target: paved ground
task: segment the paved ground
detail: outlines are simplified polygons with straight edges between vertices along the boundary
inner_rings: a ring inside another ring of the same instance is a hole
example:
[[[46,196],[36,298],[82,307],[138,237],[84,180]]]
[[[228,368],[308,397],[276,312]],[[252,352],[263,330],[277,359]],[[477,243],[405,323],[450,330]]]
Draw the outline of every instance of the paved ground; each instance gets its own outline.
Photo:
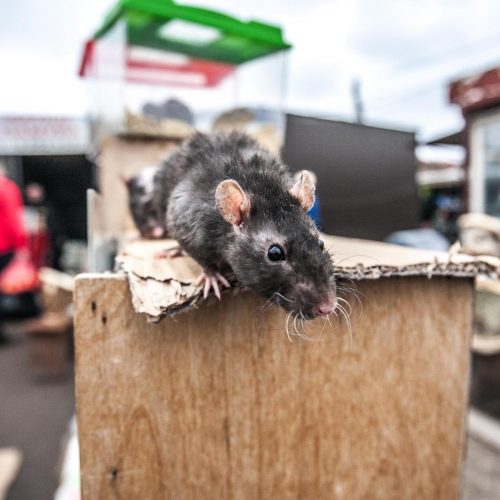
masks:
[[[500,450],[494,448],[486,445],[474,438],[469,438],[468,442],[467,457],[465,475],[463,500],[500,500]]]
[[[58,464],[61,454],[61,443],[74,409],[73,380],[71,373],[67,380],[51,383],[39,383],[31,376],[27,355],[27,345],[22,335],[16,334],[9,345],[0,347],[0,446],[17,446],[23,451],[23,462],[21,471],[9,495],[7,500],[45,500],[52,499],[58,480]],[[500,500],[500,450],[486,445],[478,439],[469,438],[468,445],[463,500]]]
[[[45,500],[52,499],[58,480],[58,461],[60,457],[61,441],[74,410],[73,379],[72,373],[64,381],[39,383],[31,376],[27,353],[27,345],[22,335],[11,335],[13,341],[5,346],[0,346],[0,446],[14,446],[20,448],[23,454],[23,461],[20,472],[8,496],[8,500]]]

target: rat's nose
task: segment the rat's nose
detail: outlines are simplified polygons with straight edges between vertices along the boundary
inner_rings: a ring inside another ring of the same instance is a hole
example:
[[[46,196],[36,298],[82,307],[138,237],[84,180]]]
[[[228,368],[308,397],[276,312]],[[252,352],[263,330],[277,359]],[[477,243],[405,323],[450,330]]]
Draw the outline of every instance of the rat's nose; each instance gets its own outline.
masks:
[[[333,311],[335,307],[335,302],[333,301],[326,301],[316,306],[315,311],[317,315],[324,316],[330,315]]]
[[[327,316],[331,314],[334,310],[336,306],[337,301],[335,293],[329,293],[327,299],[319,303],[314,309],[316,314],[320,316]]]
[[[156,238],[160,238],[163,236],[164,232],[163,228],[159,226],[155,226],[152,231],[151,233],[152,237]]]
[[[321,304],[317,306],[316,307],[316,314],[320,315],[321,316],[326,316],[332,313],[333,309],[332,305],[330,304]]]

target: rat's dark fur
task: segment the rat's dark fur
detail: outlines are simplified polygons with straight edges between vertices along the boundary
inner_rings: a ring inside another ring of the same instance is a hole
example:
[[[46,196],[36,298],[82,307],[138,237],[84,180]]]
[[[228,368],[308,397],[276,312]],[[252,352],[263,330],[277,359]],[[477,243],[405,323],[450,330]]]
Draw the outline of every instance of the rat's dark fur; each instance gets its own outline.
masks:
[[[168,201],[166,226],[170,237],[175,238],[186,251],[208,271],[217,271],[228,277],[234,276],[241,285],[252,289],[261,295],[306,318],[315,318],[317,306],[335,294],[334,271],[330,254],[321,247],[315,225],[289,190],[293,184],[293,178],[277,158],[259,147],[256,142],[242,133],[212,136],[196,134],[164,162],[164,195]],[[215,194],[218,183],[228,179],[236,180],[250,199],[250,213],[239,228],[225,221],[216,207]],[[267,255],[269,247],[279,243],[285,250],[287,258],[283,261],[271,262]]]

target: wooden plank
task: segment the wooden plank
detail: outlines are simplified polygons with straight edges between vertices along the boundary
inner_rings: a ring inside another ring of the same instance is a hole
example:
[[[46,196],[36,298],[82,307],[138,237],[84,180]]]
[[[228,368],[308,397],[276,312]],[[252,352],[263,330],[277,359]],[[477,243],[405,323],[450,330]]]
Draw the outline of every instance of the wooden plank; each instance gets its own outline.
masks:
[[[247,292],[154,325],[133,312],[126,281],[118,277],[88,277],[77,280],[75,301],[77,409],[80,445],[83,499],[320,499],[343,498],[349,499],[458,498],[469,371],[469,344],[472,319],[472,281],[464,279],[393,278],[357,284],[364,296],[363,307],[353,311],[352,341],[346,325],[325,328],[321,319],[307,329],[318,341],[287,340],[281,309],[262,311],[263,301]]]

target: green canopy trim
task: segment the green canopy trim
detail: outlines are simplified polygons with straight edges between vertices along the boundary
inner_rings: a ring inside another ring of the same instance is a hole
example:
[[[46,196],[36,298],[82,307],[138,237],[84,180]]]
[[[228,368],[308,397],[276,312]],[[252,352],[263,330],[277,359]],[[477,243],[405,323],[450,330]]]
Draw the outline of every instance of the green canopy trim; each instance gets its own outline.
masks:
[[[177,4],[170,0],[119,0],[106,17],[102,25],[94,35],[94,39],[102,38],[120,22],[124,22],[127,45],[134,45],[183,54],[193,57],[238,65],[273,53],[289,49],[292,46],[284,41],[281,28],[253,20],[245,22],[215,11],[197,7]]]

